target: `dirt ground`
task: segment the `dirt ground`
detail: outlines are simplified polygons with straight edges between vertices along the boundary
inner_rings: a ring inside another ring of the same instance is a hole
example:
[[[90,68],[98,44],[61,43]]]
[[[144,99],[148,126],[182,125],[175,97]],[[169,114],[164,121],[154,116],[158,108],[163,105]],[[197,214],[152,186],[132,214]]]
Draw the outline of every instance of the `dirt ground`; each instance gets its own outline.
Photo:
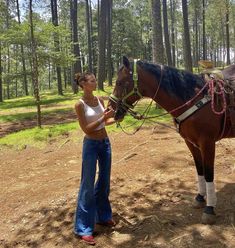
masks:
[[[195,180],[196,174],[192,158],[182,138],[172,130],[161,127],[154,129],[150,128],[142,129],[133,136],[129,136],[123,133],[114,133],[110,134],[113,152],[113,162],[110,199],[112,203],[114,218],[117,222],[117,226],[112,229],[97,227],[96,247],[103,248],[123,248],[184,247],[235,247],[235,139],[228,139],[217,143],[215,175],[218,201],[217,208],[217,223],[211,227],[200,223],[202,210],[196,210],[192,208],[192,202],[197,192]],[[73,219],[80,180],[81,164],[81,150],[82,134],[78,132],[75,140],[70,136],[51,142],[47,147],[40,149],[27,146],[24,150],[19,151],[7,149],[0,150],[0,216],[0,247],[40,247],[44,248],[59,247],[67,248],[74,247],[88,247],[73,235]]]

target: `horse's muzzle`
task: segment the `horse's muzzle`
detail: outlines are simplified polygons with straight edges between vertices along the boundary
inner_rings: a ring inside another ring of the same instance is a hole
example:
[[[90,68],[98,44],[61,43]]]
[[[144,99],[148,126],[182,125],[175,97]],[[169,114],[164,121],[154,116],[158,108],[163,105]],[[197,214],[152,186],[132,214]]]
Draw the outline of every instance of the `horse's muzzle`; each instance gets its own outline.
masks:
[[[126,106],[125,106],[121,100],[119,100],[116,104],[116,110],[114,118],[115,120],[119,120],[123,119],[128,110]]]

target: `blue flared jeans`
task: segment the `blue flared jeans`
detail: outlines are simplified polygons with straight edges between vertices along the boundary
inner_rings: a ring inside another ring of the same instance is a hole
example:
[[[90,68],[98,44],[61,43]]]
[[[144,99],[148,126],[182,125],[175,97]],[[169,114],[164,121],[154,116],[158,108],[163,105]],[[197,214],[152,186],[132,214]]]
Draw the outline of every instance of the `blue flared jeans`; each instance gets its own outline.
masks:
[[[78,235],[92,235],[94,229],[95,223],[104,222],[112,219],[112,212],[109,200],[110,184],[111,160],[111,147],[110,142],[108,137],[102,140],[96,140],[90,139],[85,137],[83,142],[82,161],[82,170],[81,181],[76,210],[74,232]],[[96,173],[96,169],[97,161],[98,161],[99,170],[97,179],[95,184]]]

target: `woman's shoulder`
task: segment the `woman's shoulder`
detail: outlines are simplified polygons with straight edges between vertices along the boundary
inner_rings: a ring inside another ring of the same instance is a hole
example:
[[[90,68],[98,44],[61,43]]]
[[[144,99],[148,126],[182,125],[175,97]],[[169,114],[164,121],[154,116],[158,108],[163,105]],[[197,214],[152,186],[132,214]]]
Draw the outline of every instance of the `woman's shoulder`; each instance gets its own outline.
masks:
[[[79,99],[75,104],[75,109],[79,109],[83,108],[84,104],[83,100],[81,99]]]

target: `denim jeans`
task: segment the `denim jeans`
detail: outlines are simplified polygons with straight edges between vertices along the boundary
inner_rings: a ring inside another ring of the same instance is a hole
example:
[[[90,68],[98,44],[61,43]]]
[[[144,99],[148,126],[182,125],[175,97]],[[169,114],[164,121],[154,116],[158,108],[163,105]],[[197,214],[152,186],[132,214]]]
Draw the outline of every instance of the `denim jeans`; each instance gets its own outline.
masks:
[[[80,235],[92,235],[94,229],[95,223],[104,222],[112,219],[112,212],[109,200],[110,184],[111,158],[111,147],[110,142],[108,137],[102,140],[95,140],[89,139],[85,137],[83,142],[82,161],[82,171],[80,189],[78,197],[77,207],[75,217],[75,223],[74,230],[75,234]],[[96,166],[98,160],[99,169],[98,178],[95,184],[96,170]]]

